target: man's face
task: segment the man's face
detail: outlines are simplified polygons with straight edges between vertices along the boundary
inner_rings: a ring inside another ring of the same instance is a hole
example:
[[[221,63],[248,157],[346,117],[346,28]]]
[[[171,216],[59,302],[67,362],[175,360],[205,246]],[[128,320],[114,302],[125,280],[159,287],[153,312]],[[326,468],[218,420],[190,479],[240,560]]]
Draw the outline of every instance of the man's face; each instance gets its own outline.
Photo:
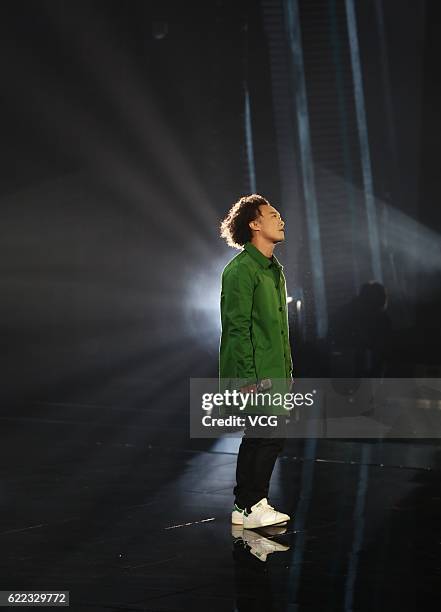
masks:
[[[262,205],[258,207],[261,214],[257,216],[256,220],[250,223],[251,230],[252,229],[259,232],[260,237],[275,244],[283,241],[285,237],[284,232],[284,226],[285,224],[277,210],[272,205]]]

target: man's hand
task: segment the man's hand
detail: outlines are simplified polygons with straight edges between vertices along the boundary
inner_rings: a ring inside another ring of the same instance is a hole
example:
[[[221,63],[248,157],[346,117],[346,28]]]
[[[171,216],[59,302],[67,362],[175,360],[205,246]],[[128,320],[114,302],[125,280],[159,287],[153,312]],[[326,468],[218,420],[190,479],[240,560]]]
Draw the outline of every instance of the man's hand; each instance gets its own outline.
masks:
[[[240,388],[239,391],[242,393],[256,393],[257,391],[257,384],[254,384],[246,386]]]
[[[239,389],[240,392],[245,393],[253,393],[270,390],[272,387],[272,383],[271,379],[267,378],[260,381],[260,382],[245,386]]]

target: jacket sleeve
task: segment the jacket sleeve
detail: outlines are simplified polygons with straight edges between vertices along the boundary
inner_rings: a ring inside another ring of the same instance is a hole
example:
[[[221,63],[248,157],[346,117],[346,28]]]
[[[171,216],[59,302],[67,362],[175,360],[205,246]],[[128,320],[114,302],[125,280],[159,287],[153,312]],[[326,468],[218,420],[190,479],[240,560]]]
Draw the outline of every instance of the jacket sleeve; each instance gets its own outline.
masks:
[[[221,304],[222,338],[222,342],[228,345],[228,361],[231,368],[231,376],[241,379],[245,379],[249,382],[255,382],[257,378],[254,360],[254,350],[251,338],[252,310],[254,291],[254,279],[252,273],[247,266],[238,266],[224,275],[222,281]]]

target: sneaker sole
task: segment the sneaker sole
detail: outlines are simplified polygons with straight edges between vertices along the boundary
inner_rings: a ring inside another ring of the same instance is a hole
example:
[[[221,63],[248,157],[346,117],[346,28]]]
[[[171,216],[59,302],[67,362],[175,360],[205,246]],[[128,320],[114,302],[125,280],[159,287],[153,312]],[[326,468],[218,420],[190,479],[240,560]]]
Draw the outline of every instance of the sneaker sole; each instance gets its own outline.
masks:
[[[232,520],[231,523],[232,525],[239,526],[243,526],[243,521],[241,522],[236,521]],[[282,521],[279,523],[271,523],[273,524],[281,526],[283,526],[287,524],[287,521]],[[269,525],[261,525],[264,526],[271,526]]]
[[[286,525],[288,521],[284,520],[280,520],[282,521],[274,522],[269,522],[261,523],[258,525],[251,526],[247,525],[248,526],[243,525],[244,529],[257,529],[261,527],[263,527],[275,525]]]

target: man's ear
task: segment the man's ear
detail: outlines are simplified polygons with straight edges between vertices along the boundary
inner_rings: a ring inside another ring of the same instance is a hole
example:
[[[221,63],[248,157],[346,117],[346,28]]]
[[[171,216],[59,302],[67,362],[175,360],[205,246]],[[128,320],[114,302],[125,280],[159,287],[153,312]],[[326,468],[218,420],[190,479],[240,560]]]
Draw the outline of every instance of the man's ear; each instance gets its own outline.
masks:
[[[253,220],[249,222],[249,226],[251,230],[255,231],[259,231],[260,229],[259,225],[257,221],[258,220]]]

